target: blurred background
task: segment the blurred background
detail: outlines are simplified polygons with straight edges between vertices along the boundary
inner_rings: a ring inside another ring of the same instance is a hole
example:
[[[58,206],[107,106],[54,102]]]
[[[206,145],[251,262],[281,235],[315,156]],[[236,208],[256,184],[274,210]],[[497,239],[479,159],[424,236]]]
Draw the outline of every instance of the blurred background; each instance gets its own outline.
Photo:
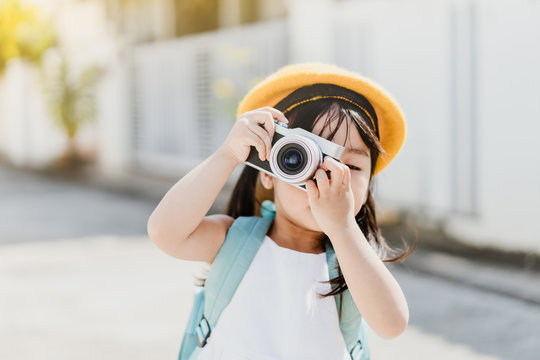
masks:
[[[540,0],[4,0],[0,2],[0,359],[176,359],[193,298],[193,278],[205,264],[172,259],[155,247],[146,234],[146,219],[169,188],[221,144],[235,120],[236,105],[258,80],[288,63],[314,61],[334,63],[369,76],[389,90],[401,104],[409,121],[405,146],[390,166],[375,178],[375,197],[383,235],[391,242],[419,242],[419,248],[406,260],[388,265],[408,298],[411,313],[409,329],[393,341],[371,336],[373,359],[539,359],[540,354],[540,109]],[[210,213],[222,212],[240,166],[218,197]]]

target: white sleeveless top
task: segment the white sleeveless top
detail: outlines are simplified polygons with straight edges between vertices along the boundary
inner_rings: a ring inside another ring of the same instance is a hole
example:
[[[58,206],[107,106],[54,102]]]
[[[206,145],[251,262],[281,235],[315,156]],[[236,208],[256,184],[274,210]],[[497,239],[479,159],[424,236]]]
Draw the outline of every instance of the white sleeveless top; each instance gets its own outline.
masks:
[[[205,346],[200,353],[199,360],[296,360],[300,359],[325,360],[329,359],[350,360],[339,325],[338,316],[334,297],[319,298],[316,293],[326,294],[330,289],[330,284],[321,284],[316,281],[329,280],[326,253],[317,254],[300,252],[279,246],[266,235],[262,243],[230,302],[223,311]]]

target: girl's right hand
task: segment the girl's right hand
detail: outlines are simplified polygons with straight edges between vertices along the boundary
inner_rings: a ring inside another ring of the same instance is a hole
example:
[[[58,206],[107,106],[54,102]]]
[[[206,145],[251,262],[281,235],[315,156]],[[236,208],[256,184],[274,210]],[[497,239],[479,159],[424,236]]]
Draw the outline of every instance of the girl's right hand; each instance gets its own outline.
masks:
[[[251,145],[257,149],[261,162],[269,158],[272,140],[275,130],[275,125],[274,120],[280,121],[288,125],[288,120],[280,110],[267,106],[250,111],[244,113],[238,118],[226,139],[219,149],[233,158],[238,164],[246,160],[251,150]]]

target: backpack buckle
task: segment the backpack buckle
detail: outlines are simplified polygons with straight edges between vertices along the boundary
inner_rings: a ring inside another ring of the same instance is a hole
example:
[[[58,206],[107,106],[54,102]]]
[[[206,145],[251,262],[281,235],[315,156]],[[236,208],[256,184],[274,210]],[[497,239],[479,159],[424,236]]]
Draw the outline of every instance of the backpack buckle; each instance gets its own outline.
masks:
[[[351,359],[354,360],[359,360],[361,355],[363,351],[363,346],[361,340],[358,340],[356,344],[353,347],[350,352]]]
[[[195,331],[196,335],[197,344],[199,347],[203,347],[206,345],[208,337],[210,336],[211,331],[209,323],[207,319],[203,316],[199,322],[197,327]]]

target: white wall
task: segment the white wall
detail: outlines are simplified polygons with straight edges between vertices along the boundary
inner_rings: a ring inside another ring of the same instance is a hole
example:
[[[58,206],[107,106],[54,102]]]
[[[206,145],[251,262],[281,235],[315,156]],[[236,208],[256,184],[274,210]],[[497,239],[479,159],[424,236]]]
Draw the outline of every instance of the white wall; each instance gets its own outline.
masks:
[[[512,250],[518,249],[540,252],[540,159],[540,2],[523,0],[508,2],[484,1],[476,2],[477,54],[475,65],[475,98],[477,125],[478,173],[478,217],[472,218],[455,216],[448,222],[448,228],[452,233],[469,238],[471,242]]]

